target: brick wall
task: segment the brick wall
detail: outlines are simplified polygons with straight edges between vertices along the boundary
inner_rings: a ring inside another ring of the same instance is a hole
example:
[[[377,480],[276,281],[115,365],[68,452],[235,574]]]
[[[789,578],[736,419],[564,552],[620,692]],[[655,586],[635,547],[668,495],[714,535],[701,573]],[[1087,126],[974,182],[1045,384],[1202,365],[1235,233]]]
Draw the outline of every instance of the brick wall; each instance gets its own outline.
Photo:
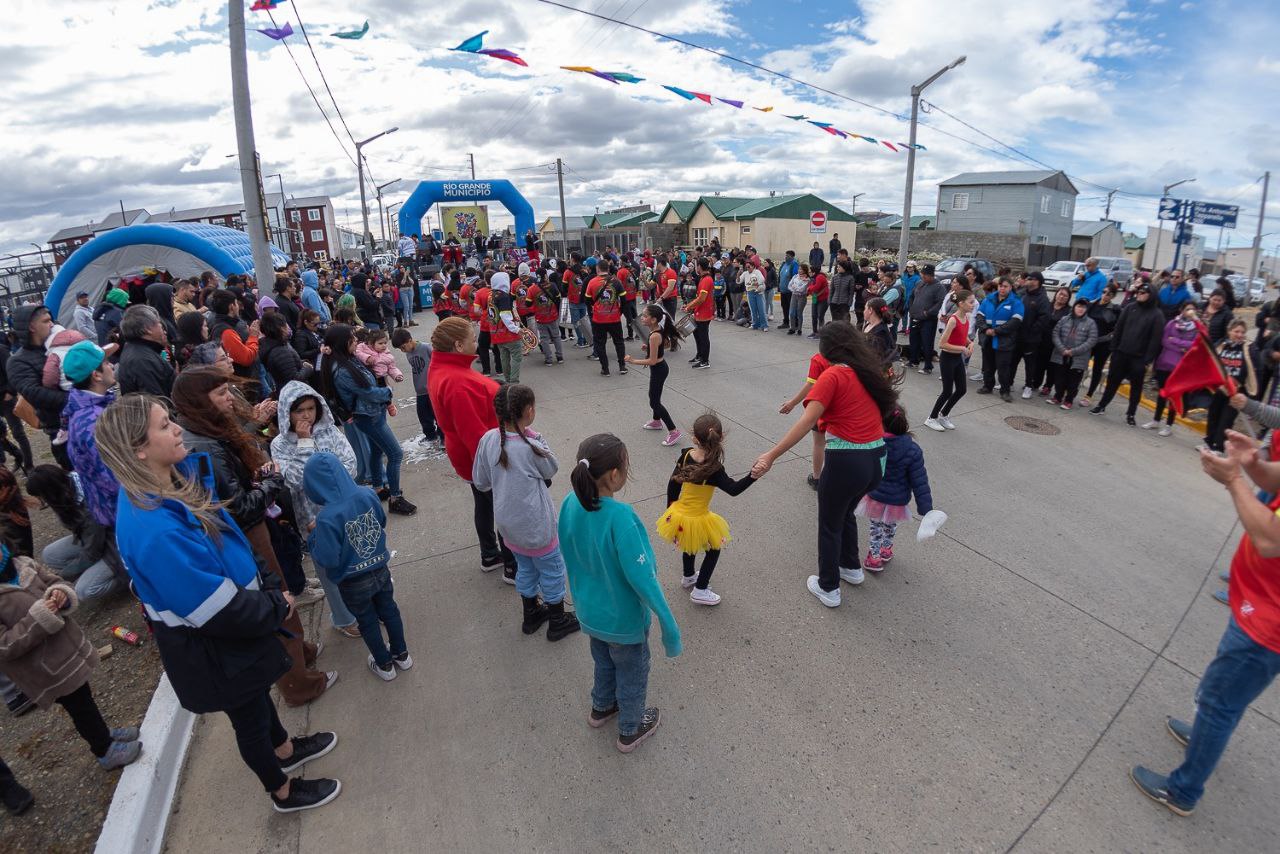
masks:
[[[910,251],[932,252],[945,256],[971,256],[991,259],[997,266],[1008,265],[1016,271],[1026,268],[1027,241],[1023,237],[990,233],[926,230],[910,232]],[[857,246],[861,250],[896,253],[902,234],[898,229],[877,229],[861,228],[857,234]]]

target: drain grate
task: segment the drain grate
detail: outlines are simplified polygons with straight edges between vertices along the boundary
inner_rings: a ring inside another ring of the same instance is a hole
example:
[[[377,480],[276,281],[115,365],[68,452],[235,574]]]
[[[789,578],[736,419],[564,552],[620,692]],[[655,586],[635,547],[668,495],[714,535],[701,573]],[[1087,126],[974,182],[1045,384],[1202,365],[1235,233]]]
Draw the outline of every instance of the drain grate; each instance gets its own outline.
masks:
[[[1004,419],[1005,423],[1016,430],[1038,435],[1052,436],[1060,434],[1060,428],[1045,420],[1024,416],[1009,416]]]

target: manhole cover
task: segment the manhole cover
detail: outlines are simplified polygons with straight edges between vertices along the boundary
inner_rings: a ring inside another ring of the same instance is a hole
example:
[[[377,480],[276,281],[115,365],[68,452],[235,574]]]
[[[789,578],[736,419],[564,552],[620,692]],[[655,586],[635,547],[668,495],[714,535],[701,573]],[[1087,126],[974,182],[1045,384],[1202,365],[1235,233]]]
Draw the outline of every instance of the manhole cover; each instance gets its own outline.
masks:
[[[1011,416],[1004,419],[1005,423],[1016,430],[1033,434],[1050,436],[1060,434],[1060,428],[1044,420],[1025,416]]]

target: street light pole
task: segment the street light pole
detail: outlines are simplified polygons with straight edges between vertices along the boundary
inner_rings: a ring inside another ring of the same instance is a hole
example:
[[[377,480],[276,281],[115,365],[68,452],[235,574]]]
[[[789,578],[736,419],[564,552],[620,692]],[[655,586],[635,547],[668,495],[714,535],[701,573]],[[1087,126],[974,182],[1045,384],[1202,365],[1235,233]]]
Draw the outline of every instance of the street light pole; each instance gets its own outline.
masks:
[[[398,126],[379,133],[371,137],[356,143],[355,147],[358,172],[358,180],[360,193],[363,231],[361,238],[361,244],[367,247],[369,258],[373,256],[372,236],[369,229],[367,201],[363,176],[363,166],[364,162],[362,152],[364,146],[382,137],[397,131]]]
[[[1253,243],[1252,260],[1248,287],[1252,288],[1252,280],[1257,277],[1261,258],[1261,240],[1263,236],[1262,231],[1266,213],[1266,207],[1269,185],[1270,171],[1264,172],[1261,204],[1257,227]]]
[[[265,214],[260,193],[260,172],[257,161],[252,116],[246,53],[245,6],[242,0],[229,0],[229,37],[234,120],[236,132],[238,161],[247,222],[246,229],[252,253],[255,280],[261,287],[268,287],[274,280],[274,266],[264,227]]]
[[[947,66],[937,71],[922,83],[911,88],[912,106],[911,111],[906,178],[904,194],[904,208],[899,251],[898,265],[900,270],[905,269],[909,243],[911,210],[914,174],[918,116],[920,98],[923,91],[947,72],[956,68],[965,62],[967,57],[962,55]]]
[[[387,187],[399,182],[401,178],[397,178],[375,187],[375,193],[379,210],[380,231],[382,236],[382,242],[386,244],[388,228],[385,224],[385,217],[383,211],[382,200],[382,190]]]
[[[856,203],[857,199],[866,194],[865,192],[853,195],[851,199],[851,216],[856,214]]]
[[[386,216],[387,230],[391,240],[397,240],[400,235],[400,233],[394,218],[393,213],[395,209],[402,206],[404,202],[397,202],[387,206],[386,211]]]

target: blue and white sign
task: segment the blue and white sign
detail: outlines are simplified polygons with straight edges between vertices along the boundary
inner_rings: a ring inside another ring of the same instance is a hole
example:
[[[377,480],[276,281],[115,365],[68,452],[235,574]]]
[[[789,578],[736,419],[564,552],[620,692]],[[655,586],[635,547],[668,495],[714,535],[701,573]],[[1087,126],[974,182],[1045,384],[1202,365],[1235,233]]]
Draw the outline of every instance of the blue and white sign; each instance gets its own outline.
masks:
[[[1183,203],[1182,200],[1170,197],[1162,197],[1159,204],[1158,218],[1161,220],[1175,220],[1180,218]]]
[[[1191,243],[1193,235],[1193,230],[1191,225],[1187,223],[1179,221],[1175,226],[1174,235],[1174,243],[1182,245]]]
[[[1239,212],[1238,206],[1196,201],[1192,204],[1189,218],[1192,223],[1225,228],[1235,228]]]

